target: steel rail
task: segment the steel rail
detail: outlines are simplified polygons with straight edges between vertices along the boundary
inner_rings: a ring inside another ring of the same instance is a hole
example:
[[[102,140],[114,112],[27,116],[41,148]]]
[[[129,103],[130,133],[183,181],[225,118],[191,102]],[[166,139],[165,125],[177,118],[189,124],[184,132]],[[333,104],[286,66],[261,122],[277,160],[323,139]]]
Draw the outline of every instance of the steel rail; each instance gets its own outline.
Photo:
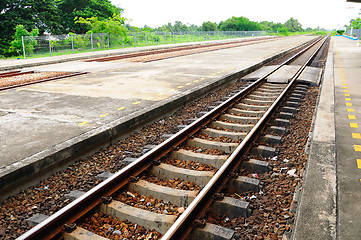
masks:
[[[110,61],[123,59],[128,58],[132,58],[136,57],[152,55],[157,54],[174,52],[202,48],[227,45],[241,43],[246,43],[246,45],[267,41],[271,39],[272,40],[278,39],[280,37],[276,37],[274,38],[254,39],[247,40],[243,41],[236,41],[224,43],[212,44],[205,45],[191,46],[175,48],[166,49],[160,50],[148,51],[144,52],[127,54],[114,56],[97,58],[88,60],[85,62],[91,62],[95,61],[100,62]]]
[[[8,90],[11,89],[24,86],[30,85],[34,84],[39,83],[56,80],[71,77],[78,76],[80,75],[87,74],[87,72],[79,72],[77,73],[73,73],[59,76],[55,77],[48,78],[35,81],[24,83],[8,86],[4,87],[0,87],[0,91]]]
[[[19,240],[26,239],[49,239],[58,235],[63,229],[63,225],[70,224],[101,203],[102,199],[108,197],[129,182],[130,179],[138,175],[146,169],[175,148],[195,133],[233,105],[239,100],[260,85],[264,80],[268,76],[277,70],[283,65],[291,61],[306,51],[320,40],[317,40],[285,61],[278,67],[266,74],[262,77],[206,114],[159,145],[116,173],[111,177],[105,180],[83,195],[64,207],[48,218],[18,238]]]
[[[165,234],[162,238],[162,240],[173,240],[185,239],[192,230],[194,220],[199,219],[213,201],[212,197],[215,193],[219,192],[229,179],[229,174],[236,170],[241,161],[240,157],[248,152],[251,148],[253,143],[258,138],[259,134],[265,127],[279,106],[279,105],[287,95],[289,91],[293,86],[296,80],[310,61],[312,60],[315,55],[326,41],[326,38],[323,41],[313,54],[309,58],[306,62],[295,74],[286,88],[282,92],[244,139],[222,166],[186,209],[184,213],[180,216],[172,226]]]

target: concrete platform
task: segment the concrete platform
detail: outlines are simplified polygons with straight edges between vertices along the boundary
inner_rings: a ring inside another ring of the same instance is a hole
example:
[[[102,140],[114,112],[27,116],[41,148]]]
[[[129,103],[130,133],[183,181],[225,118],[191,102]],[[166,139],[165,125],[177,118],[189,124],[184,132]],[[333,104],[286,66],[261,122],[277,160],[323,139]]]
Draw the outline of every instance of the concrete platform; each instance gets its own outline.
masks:
[[[302,196],[300,201],[293,239],[336,239],[353,240],[360,239],[361,233],[361,207],[360,203],[361,195],[361,131],[359,127],[361,123],[361,88],[360,84],[361,68],[361,47],[356,46],[354,41],[341,37],[332,37],[328,58],[326,66],[321,94],[314,126],[313,137],[306,174],[303,184]]]
[[[241,77],[267,63],[276,56],[289,50],[314,38],[313,36],[297,36],[234,48],[202,53],[146,63],[103,62],[105,63],[76,61],[29,68],[38,71],[88,71],[86,75],[28,86],[0,93],[0,135],[2,143],[0,147],[0,197],[19,190],[19,183],[24,177],[33,174],[35,180],[41,175],[36,176],[42,168],[57,165],[87,151],[100,143],[112,142],[118,136],[130,129],[173,110],[188,101],[200,96],[209,90],[219,86],[235,78]]]

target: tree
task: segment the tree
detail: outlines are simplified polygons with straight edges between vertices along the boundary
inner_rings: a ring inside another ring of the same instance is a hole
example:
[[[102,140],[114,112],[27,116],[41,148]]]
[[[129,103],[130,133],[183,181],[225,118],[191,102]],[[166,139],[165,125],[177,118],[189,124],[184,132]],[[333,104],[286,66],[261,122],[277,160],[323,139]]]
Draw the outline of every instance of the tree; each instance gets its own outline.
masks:
[[[300,32],[303,31],[302,26],[298,21],[298,20],[291,17],[290,19],[286,21],[284,25],[288,30],[288,31],[293,32],[298,32],[296,31]]]
[[[124,10],[111,4],[110,0],[57,0],[58,7],[61,14],[61,26],[63,32],[67,32],[72,31],[78,33],[84,33],[91,29],[89,25],[80,25],[75,23],[74,20],[75,18],[79,19],[81,17],[85,19],[93,17],[97,17],[98,20],[102,21],[107,19],[115,14],[120,14]]]
[[[60,16],[58,10],[56,6],[55,0],[36,0],[38,1],[30,0],[1,0],[0,3],[0,50],[0,54],[6,55],[10,55],[10,43],[13,39],[15,33],[15,29],[17,25],[23,25],[26,30],[30,30],[35,28],[39,29],[40,33],[48,32],[53,33],[59,33],[59,26]]]
[[[17,25],[15,28],[14,40],[11,43],[11,51],[14,52],[16,52],[19,56],[22,51],[23,51],[22,38],[24,36],[32,36],[32,38],[25,43],[27,43],[25,46],[25,51],[28,53],[32,53],[34,49],[34,48],[37,44],[37,42],[36,37],[37,37],[39,33],[39,29],[34,29],[30,32],[29,32],[25,29],[23,25]]]
[[[229,19],[228,19],[225,21],[220,22],[219,27],[220,30],[223,31],[259,31],[261,30],[261,26],[259,23],[252,21],[245,17],[233,17]]]
[[[351,24],[351,28],[352,27],[355,29],[360,29],[361,27],[361,18],[356,18],[358,19],[352,20]]]
[[[208,21],[207,22],[203,22],[202,25],[201,29],[203,30],[201,31],[216,31],[217,29],[217,25],[215,23]]]

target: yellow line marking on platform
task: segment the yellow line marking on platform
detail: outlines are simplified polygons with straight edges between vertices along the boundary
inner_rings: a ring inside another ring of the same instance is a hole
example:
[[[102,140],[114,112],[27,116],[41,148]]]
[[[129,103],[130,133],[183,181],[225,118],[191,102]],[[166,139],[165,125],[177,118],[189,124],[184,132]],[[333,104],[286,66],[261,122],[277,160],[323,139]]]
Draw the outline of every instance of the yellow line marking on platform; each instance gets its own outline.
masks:
[[[346,106],[352,106],[352,103],[346,103]]]
[[[193,83],[187,83],[184,85],[191,85]]]
[[[361,152],[361,145],[354,145],[354,150],[358,152]]]
[[[192,82],[199,82],[199,80],[195,80]]]
[[[84,121],[84,122],[77,124],[80,126],[82,126],[88,124],[88,121]]]
[[[350,108],[347,108],[347,111],[350,112],[354,112],[354,109]]]
[[[336,48],[336,54],[338,62],[338,65],[340,70],[341,80],[346,80],[345,77],[343,69],[341,62],[340,55],[339,57],[339,53]]]
[[[210,75],[208,76],[207,77],[207,78],[211,78],[213,76]]]
[[[361,139],[361,134],[359,133],[352,133],[352,138],[357,139]]]
[[[137,105],[141,103],[141,101],[136,101],[138,102],[133,102],[132,105]]]
[[[204,80],[206,79],[203,77],[199,79]]]
[[[358,128],[358,124],[356,123],[350,123],[350,127],[353,128]]]
[[[7,92],[3,92],[1,93],[0,94],[1,95],[9,93]]]
[[[105,113],[105,114],[99,116],[100,118],[110,115],[109,113]]]
[[[166,94],[164,93],[159,93],[156,95],[160,96]]]
[[[342,85],[347,85],[347,83],[343,83]],[[344,80],[343,82],[345,82]]]
[[[356,120],[356,116],[354,115],[348,115],[348,118],[351,120]]]
[[[350,96],[350,94],[343,94],[346,96]]]
[[[351,98],[345,98],[345,101],[351,101]]]
[[[343,87],[344,89],[348,89],[348,87]]]
[[[358,168],[361,169],[361,159],[356,159]]]
[[[223,71],[219,71],[219,72],[216,73],[218,74],[223,73],[221,72]]]
[[[149,97],[144,100],[151,100],[152,98],[153,97]]]
[[[26,89],[18,89],[15,91],[19,92],[20,91],[24,91]]]
[[[119,110],[119,111],[125,109],[125,107],[121,107],[116,109]]]
[[[172,92],[177,90],[176,89],[171,89],[168,91]]]
[[[344,92],[349,92],[349,90],[344,90]]]
[[[178,89],[185,87],[183,86],[179,86],[176,88],[180,88]]]

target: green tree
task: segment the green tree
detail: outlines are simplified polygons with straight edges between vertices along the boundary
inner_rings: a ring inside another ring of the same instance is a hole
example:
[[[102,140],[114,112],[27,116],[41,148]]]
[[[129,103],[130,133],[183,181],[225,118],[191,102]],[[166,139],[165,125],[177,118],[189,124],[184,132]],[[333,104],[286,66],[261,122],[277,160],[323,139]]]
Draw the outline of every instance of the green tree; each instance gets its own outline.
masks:
[[[58,7],[61,14],[61,23],[62,31],[67,32],[72,31],[78,33],[84,33],[90,30],[90,25],[84,25],[76,24],[74,21],[75,18],[79,19],[81,17],[85,19],[95,17],[101,21],[107,19],[115,14],[117,15],[123,12],[124,10],[111,4],[110,0],[57,0]]]
[[[112,16],[105,20],[100,20],[99,21],[97,17],[85,18],[81,17],[77,17],[75,18],[75,22],[76,24],[85,25],[89,27],[91,29],[87,32],[90,33],[104,33],[115,34],[124,36],[126,35],[126,31],[125,22],[127,19],[123,17],[119,14],[115,14]]]
[[[29,30],[37,28],[41,34],[45,32],[54,33],[59,33],[59,26],[60,16],[56,4],[55,0],[0,0],[0,5],[0,54],[10,55],[10,44],[13,39],[15,32],[15,27],[18,25],[23,25],[25,29]]]
[[[232,18],[228,19],[225,21],[220,22],[219,27],[220,30],[223,31],[260,31],[261,29],[261,24],[257,23],[258,22],[250,21],[248,18],[244,17],[235,17],[233,16]]]
[[[34,29],[30,32],[27,31],[23,25],[17,25],[15,28],[14,40],[11,43],[11,52],[16,52],[19,56],[23,49],[22,40],[22,36],[31,36],[31,38],[27,39],[25,46],[25,49],[26,53],[33,53],[34,48],[37,44],[37,42],[36,37],[37,37],[39,33],[39,29]]]
[[[302,26],[298,21],[298,20],[291,17],[290,19],[286,21],[284,25],[287,29],[288,31],[293,32],[299,32],[303,31]]]
[[[203,22],[202,25],[201,29],[203,30],[201,31],[216,31],[217,29],[217,25],[215,23],[208,21],[207,22]]]
[[[352,27],[355,29],[360,29],[361,27],[361,18],[357,18],[357,19],[352,20],[351,24],[351,28]]]

